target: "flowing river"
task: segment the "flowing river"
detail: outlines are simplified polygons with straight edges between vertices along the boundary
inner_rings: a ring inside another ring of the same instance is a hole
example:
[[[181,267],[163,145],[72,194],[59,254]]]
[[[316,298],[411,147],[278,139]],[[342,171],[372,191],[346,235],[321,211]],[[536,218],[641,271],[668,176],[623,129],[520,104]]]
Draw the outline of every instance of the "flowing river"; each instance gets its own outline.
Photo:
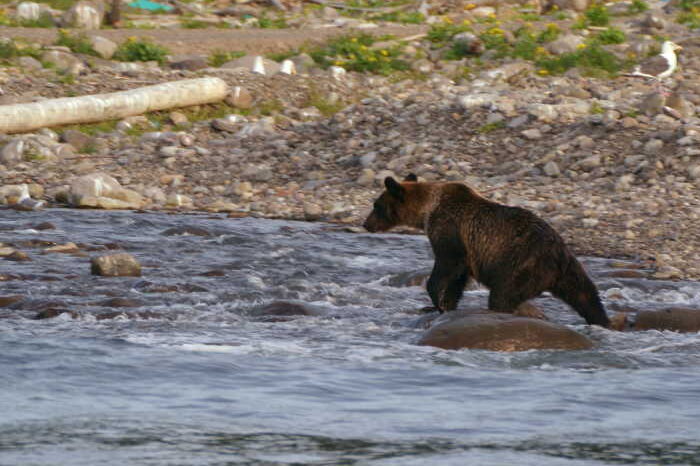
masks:
[[[32,213],[0,212],[0,242],[9,243],[30,254],[31,262],[0,261],[0,296],[22,295],[21,305],[0,308],[0,465],[9,465],[431,465],[597,465],[601,464],[700,465],[700,335],[664,331],[616,332],[585,326],[578,315],[550,297],[536,301],[552,321],[567,324],[595,341],[595,350],[501,353],[477,350],[446,351],[414,344],[424,331],[418,309],[429,304],[427,293],[414,279],[429,271],[433,260],[425,237],[394,234],[356,234],[332,225],[206,215],[60,210]],[[631,305],[643,310],[672,305],[700,308],[700,283],[611,277],[611,259],[583,259],[608,307]],[[141,278],[92,277],[88,255],[106,254],[118,246],[138,258],[144,268]],[[282,300],[303,304],[313,315],[270,319],[259,312],[266,304]],[[45,246],[74,242],[89,254],[43,254]],[[205,229],[209,236],[163,234],[167,229],[184,226]],[[48,307],[71,311],[50,319],[34,320],[35,314]],[[466,291],[463,301],[486,301],[486,290]],[[32,226],[49,221],[57,228],[40,232]]]

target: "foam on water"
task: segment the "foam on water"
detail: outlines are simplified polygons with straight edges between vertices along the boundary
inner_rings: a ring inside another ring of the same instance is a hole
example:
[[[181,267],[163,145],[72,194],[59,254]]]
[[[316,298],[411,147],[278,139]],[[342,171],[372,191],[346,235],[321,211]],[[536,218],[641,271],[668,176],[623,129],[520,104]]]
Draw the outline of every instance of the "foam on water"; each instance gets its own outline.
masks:
[[[513,354],[484,351],[450,351],[415,345],[422,332],[418,310],[431,302],[422,286],[404,286],[433,265],[425,238],[402,235],[349,234],[324,225],[275,221],[123,213],[50,210],[42,213],[8,213],[1,221],[5,243],[49,234],[52,241],[83,243],[97,248],[117,242],[147,265],[142,278],[98,278],[90,276],[88,259],[71,255],[44,255],[28,249],[34,260],[20,265],[0,260],[0,273],[19,273],[29,278],[2,282],[2,295],[18,294],[57,302],[56,307],[80,313],[76,320],[66,313],[54,319],[34,321],[35,309],[6,310],[0,320],[0,391],[0,457],[9,464],[32,464],[49,457],[59,464],[114,464],[214,464],[229,461],[337,464],[590,464],[636,462],[643,464],[688,464],[689,455],[700,453],[696,436],[700,394],[700,335],[653,331],[623,333],[582,325],[580,317],[551,296],[536,300],[549,317],[591,337],[597,348],[587,351],[531,351]],[[651,309],[672,305],[700,305],[699,284],[605,278],[604,301]],[[254,311],[278,300],[291,300],[314,311],[314,315],[261,318]],[[162,236],[165,229],[184,225],[205,228],[217,236]],[[95,303],[114,296],[138,300],[137,307],[110,309]],[[481,289],[466,291],[463,302],[485,303],[488,291]],[[26,225],[51,220],[58,228],[49,232],[29,232]],[[604,260],[586,260],[593,273],[606,270]],[[99,313],[117,311],[116,318],[98,320]],[[218,269],[219,276],[200,275]]]

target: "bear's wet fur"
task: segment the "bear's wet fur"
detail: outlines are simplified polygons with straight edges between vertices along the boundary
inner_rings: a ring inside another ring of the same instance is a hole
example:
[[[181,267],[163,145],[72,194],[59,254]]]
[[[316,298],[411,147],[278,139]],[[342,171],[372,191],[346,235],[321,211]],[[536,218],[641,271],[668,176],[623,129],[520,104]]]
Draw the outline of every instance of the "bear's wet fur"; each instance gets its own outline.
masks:
[[[588,323],[608,327],[609,320],[596,288],[577,259],[550,225],[526,209],[499,204],[488,200],[466,185],[459,183],[422,183],[412,173],[401,184],[390,176],[385,179],[385,190],[375,202],[373,210],[363,225],[370,232],[385,231],[400,225],[422,228],[429,238],[435,257],[435,263],[427,285],[428,292],[435,308],[441,312],[455,310],[468,280],[474,279],[490,289],[488,304],[490,311],[512,312],[522,303],[548,291],[574,308]]]

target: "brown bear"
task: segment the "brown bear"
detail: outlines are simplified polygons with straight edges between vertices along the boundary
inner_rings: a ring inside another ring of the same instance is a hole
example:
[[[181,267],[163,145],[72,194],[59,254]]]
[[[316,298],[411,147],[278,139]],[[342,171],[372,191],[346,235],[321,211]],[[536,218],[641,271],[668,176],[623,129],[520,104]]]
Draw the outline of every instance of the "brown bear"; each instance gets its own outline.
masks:
[[[402,225],[423,229],[429,238],[435,257],[435,263],[427,285],[427,289],[433,304],[440,312],[454,310],[469,279],[474,279],[490,289],[488,305],[492,311],[513,312],[522,303],[548,291],[574,308],[588,323],[608,327],[609,321],[596,288],[577,259],[550,225],[526,209],[499,204],[488,200],[466,185],[459,183],[431,183],[417,182],[417,177],[411,173],[401,184],[391,177],[385,179],[386,191],[375,201],[373,210],[363,225],[369,232],[386,231],[395,226]]]

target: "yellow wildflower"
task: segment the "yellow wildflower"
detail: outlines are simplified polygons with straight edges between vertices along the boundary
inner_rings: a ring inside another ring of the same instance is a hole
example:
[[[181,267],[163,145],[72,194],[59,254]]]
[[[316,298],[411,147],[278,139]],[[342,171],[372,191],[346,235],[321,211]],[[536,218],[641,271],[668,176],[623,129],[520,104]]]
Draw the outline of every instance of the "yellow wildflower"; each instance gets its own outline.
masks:
[[[464,19],[462,23],[464,26],[468,26],[472,24],[470,20],[466,19]]]
[[[384,49],[383,49],[379,51],[381,52],[380,53],[384,56],[388,56],[388,51]]]
[[[540,46],[536,48],[535,51],[536,54],[545,54],[546,52],[546,50],[544,49],[545,48]]]
[[[584,43],[582,43],[577,45],[577,49],[580,49],[581,50],[586,48],[588,46]]]
[[[465,5],[464,9],[467,10],[471,10],[477,7],[477,5],[473,3],[468,3],[470,4]]]
[[[542,76],[545,76],[549,74],[549,71],[545,69],[541,69],[537,71],[538,74]]]
[[[352,42],[356,43],[358,40],[356,37],[352,37],[351,39],[351,43]]]

